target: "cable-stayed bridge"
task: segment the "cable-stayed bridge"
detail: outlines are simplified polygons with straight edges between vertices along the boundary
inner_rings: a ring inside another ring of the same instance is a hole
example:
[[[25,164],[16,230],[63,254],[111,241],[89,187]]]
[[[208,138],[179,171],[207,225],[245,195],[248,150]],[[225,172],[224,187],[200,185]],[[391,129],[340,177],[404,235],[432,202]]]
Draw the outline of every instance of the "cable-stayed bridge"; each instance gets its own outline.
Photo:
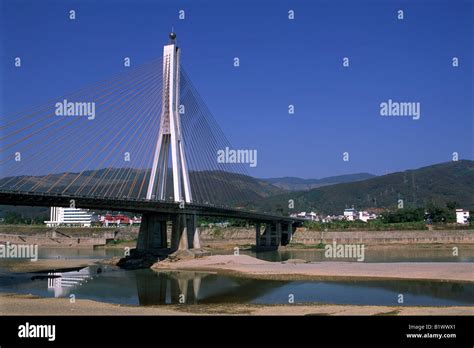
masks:
[[[16,114],[2,118],[0,158],[2,171],[0,181],[0,203],[30,206],[71,206],[83,208],[137,212],[143,214],[137,249],[147,251],[167,247],[166,227],[171,221],[172,229],[171,250],[194,248],[200,248],[197,216],[210,216],[244,219],[255,223],[257,247],[275,248],[290,241],[296,219],[252,210],[248,207],[259,197],[255,190],[256,181],[248,175],[244,161],[249,154],[244,152],[225,161],[218,160],[218,153],[232,147],[180,63],[180,49],[177,45],[175,33],[171,33],[169,43],[164,46],[163,57],[135,68],[127,68],[126,72]]]

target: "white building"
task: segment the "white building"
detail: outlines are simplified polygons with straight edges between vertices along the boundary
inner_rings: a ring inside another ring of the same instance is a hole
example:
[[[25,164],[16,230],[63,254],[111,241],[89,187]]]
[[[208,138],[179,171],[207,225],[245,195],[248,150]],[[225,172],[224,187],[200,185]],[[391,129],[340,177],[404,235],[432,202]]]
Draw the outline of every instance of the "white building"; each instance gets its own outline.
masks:
[[[343,215],[327,215],[326,217],[321,219],[321,222],[325,223],[329,223],[333,221],[340,221],[345,220],[346,217]]]
[[[344,218],[348,221],[354,221],[358,218],[357,213],[357,212],[354,208],[344,209]]]
[[[59,225],[68,226],[80,226],[89,227],[91,226],[92,216],[87,210],[75,208],[51,207],[50,221],[44,221],[48,227],[61,226]]]
[[[377,215],[373,213],[370,213],[366,211],[360,211],[358,214],[358,219],[364,222],[368,222],[369,220],[373,220],[377,218]]]
[[[456,222],[459,224],[466,224],[470,222],[468,220],[470,215],[469,212],[469,211],[461,209],[456,209]]]
[[[301,213],[297,213],[296,216],[300,218],[306,218],[306,212],[299,212]]]
[[[301,218],[312,221],[319,221],[319,219],[318,215],[314,212],[306,213],[308,212],[299,212],[301,213],[297,213],[295,217]]]

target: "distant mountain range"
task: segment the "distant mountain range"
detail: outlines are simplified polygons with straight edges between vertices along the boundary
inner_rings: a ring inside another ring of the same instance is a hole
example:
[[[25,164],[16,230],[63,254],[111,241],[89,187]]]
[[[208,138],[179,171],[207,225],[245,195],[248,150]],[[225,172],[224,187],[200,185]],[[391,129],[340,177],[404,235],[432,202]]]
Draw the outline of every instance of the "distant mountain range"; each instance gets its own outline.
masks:
[[[431,202],[444,207],[447,202],[456,202],[458,207],[474,210],[474,160],[462,160],[454,162],[448,162],[411,170],[378,176],[367,173],[361,173],[317,179],[303,179],[291,177],[263,179],[256,179],[246,175],[217,172],[190,172],[191,184],[206,182],[210,192],[200,192],[204,195],[209,195],[210,202],[221,202],[228,205],[237,205],[269,212],[291,212],[288,208],[288,201],[293,199],[295,206],[293,211],[314,211],[326,214],[340,214],[344,209],[353,205],[356,209],[379,208],[396,208],[398,199],[402,199],[405,207],[425,206]],[[118,190],[115,195],[120,196],[131,187],[136,187],[132,191],[136,193],[142,182],[147,182],[148,170],[137,170],[128,178],[121,179],[117,169],[110,168],[98,173],[86,172],[81,179],[73,183],[71,190],[84,185],[84,192],[88,192],[88,186],[97,184],[97,178],[104,174],[107,179],[97,187],[95,194],[99,195],[110,190],[109,186],[125,188],[123,192]],[[37,184],[44,189],[63,175],[64,181],[53,190],[59,192],[72,182],[78,174],[64,173],[44,177],[34,177],[21,189],[28,190]],[[23,178],[22,177],[0,179],[0,186],[6,179],[13,185]],[[0,206],[0,215],[9,210],[9,206]],[[27,213],[28,208],[17,207],[13,210],[23,210]],[[135,186],[133,186],[132,177],[136,178]],[[168,185],[172,182],[169,178]]]
[[[145,199],[150,174],[150,170],[140,169],[106,168],[95,171],[85,171],[81,173],[61,173],[44,176],[19,176],[0,179],[0,188],[5,189],[28,191],[62,193],[89,195],[117,198],[129,197]],[[208,202],[218,205],[241,205],[248,202],[252,202],[273,195],[285,192],[281,189],[264,181],[245,175],[221,171],[190,171],[189,175],[194,199],[201,202]],[[170,169],[166,182],[166,197],[172,197],[172,175]]]
[[[377,208],[396,208],[399,199],[403,200],[404,207],[412,207],[425,206],[430,203],[445,207],[447,202],[457,202],[457,207],[474,210],[474,161],[468,160],[442,163],[421,168],[374,177],[366,180],[343,183],[321,187],[305,191],[299,191],[289,192],[268,197],[258,202],[259,208],[269,211],[279,211],[289,212],[288,205],[289,199],[294,200],[296,211],[307,211],[311,210],[331,214],[340,214],[344,209],[353,205],[356,209]]]
[[[308,190],[324,186],[332,185],[342,183],[358,181],[369,179],[375,177],[375,175],[368,173],[358,173],[354,174],[334,176],[318,179],[304,179],[296,177],[287,177],[275,178],[259,179],[285,190],[292,191],[301,191]]]

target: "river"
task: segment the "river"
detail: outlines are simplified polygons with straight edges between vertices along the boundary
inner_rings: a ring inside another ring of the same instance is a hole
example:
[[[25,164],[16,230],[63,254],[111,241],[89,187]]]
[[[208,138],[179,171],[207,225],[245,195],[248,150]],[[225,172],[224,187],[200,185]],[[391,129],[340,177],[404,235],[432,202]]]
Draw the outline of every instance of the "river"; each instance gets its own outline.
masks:
[[[237,303],[270,304],[304,303],[375,305],[399,305],[400,295],[403,295],[403,305],[412,306],[443,306],[474,305],[474,284],[451,282],[375,280],[367,281],[294,281],[260,280],[243,278],[204,272],[156,272],[146,269],[129,271],[110,266],[92,266],[60,273],[13,273],[2,270],[0,262],[0,292],[30,294],[46,297],[72,297],[114,303],[133,305],[164,305],[174,303]],[[474,262],[474,253],[473,249],[460,249],[460,257],[452,257],[451,249],[397,248],[367,250],[365,262]],[[39,259],[69,258],[97,259],[123,255],[122,249],[63,249],[41,248]],[[290,250],[256,253],[249,251],[240,251],[265,260],[276,262],[291,259],[302,259],[310,261],[324,261],[322,250]]]

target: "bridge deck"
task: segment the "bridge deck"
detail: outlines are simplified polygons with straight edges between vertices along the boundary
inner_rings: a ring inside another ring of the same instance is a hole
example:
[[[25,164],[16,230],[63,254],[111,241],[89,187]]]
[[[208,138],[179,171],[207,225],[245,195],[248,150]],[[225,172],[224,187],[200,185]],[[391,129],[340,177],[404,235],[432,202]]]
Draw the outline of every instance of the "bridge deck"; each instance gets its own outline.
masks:
[[[46,207],[57,206],[69,207],[72,201],[77,208],[122,211],[138,213],[189,214],[194,214],[200,216],[211,216],[227,218],[235,218],[258,222],[302,222],[305,220],[297,218],[257,212],[212,205],[190,204],[182,204],[174,202],[131,199],[130,198],[122,199],[60,194],[50,193],[25,192],[11,191],[0,191],[0,204],[26,206],[42,206]]]

